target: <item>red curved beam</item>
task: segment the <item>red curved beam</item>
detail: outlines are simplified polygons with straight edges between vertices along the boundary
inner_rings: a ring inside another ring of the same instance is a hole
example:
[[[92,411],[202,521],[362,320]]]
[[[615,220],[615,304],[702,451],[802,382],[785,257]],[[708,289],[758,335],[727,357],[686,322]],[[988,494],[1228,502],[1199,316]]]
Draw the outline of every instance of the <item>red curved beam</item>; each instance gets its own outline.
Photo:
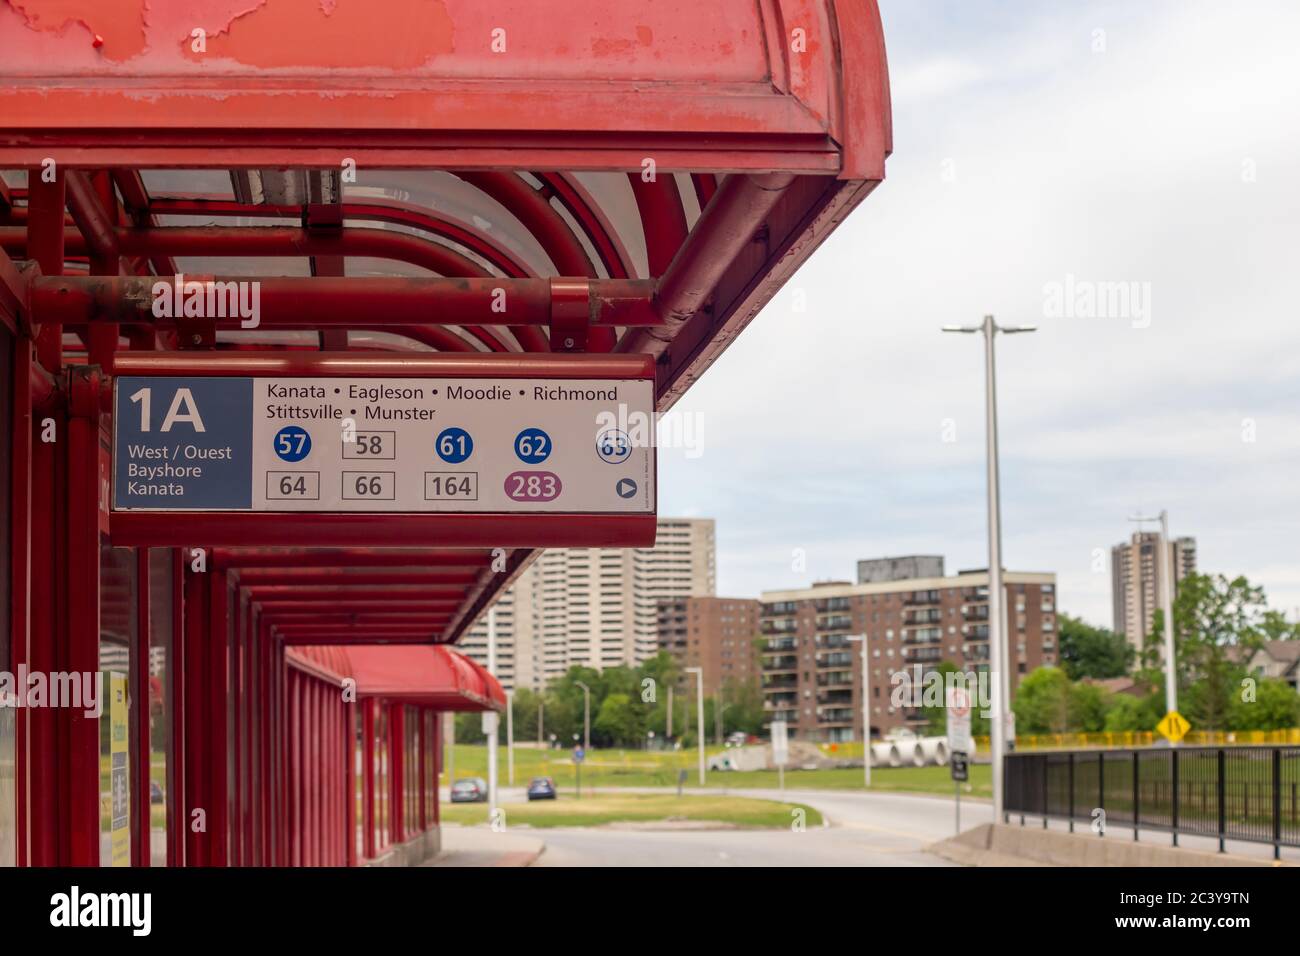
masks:
[[[524,225],[546,252],[560,275],[564,276],[597,278],[597,273],[585,250],[566,222],[550,205],[544,196],[516,174],[487,171],[461,171],[454,174],[479,189],[502,205]],[[587,352],[609,351],[614,347],[615,337],[613,329],[591,329],[588,334]]]
[[[628,176],[641,219],[646,245],[650,277],[662,276],[686,238],[688,231],[685,213],[675,179],[668,175],[646,182],[639,173],[629,172]]]

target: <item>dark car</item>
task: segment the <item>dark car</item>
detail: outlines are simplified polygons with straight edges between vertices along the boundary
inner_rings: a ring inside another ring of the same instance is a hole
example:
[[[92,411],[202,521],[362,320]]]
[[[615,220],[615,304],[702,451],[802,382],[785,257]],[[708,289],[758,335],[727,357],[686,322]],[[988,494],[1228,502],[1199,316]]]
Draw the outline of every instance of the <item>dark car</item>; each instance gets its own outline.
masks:
[[[537,777],[531,779],[527,789],[527,797],[529,801],[549,799],[553,800],[557,798],[557,792],[553,780],[548,777]]]
[[[463,778],[455,782],[451,788],[450,795],[451,802],[455,803],[466,802],[486,802],[488,798],[488,790],[486,782],[481,778]]]
[[[150,780],[150,800],[151,804],[163,804],[165,800],[164,792],[160,784],[156,781]]]

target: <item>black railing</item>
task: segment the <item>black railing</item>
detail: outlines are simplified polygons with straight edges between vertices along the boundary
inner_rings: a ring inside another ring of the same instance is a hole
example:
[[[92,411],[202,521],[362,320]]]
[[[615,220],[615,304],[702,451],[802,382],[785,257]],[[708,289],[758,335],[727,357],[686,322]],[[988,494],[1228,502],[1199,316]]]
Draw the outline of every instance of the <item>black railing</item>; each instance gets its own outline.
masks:
[[[1277,858],[1281,846],[1300,847],[1300,747],[1243,746],[1239,747],[1188,747],[1124,750],[1099,750],[1009,754],[1005,760],[1004,813],[1049,818],[1092,824],[1101,817],[1103,833],[1113,827],[1132,828],[1136,840],[1140,829],[1171,832],[1176,846],[1179,833],[1218,839],[1221,852],[1227,839],[1272,844]]]

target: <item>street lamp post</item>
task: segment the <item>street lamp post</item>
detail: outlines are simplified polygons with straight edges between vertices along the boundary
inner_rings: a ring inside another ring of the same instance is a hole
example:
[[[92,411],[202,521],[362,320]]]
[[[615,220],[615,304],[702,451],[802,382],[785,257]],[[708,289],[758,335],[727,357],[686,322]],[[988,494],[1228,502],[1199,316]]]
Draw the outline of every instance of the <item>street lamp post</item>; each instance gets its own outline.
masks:
[[[706,765],[704,731],[703,675],[703,667],[687,667],[684,672],[696,674],[697,694],[698,773],[699,785],[703,788],[706,778]]]
[[[590,751],[590,689],[588,685],[581,681],[574,680],[574,683],[584,690],[584,735],[583,739],[584,751]]]
[[[990,685],[992,788],[995,821],[1002,820],[1004,806],[1003,765],[1006,731],[1005,709],[1009,700],[1008,652],[1003,604],[1005,600],[1002,579],[1000,499],[997,429],[995,338],[997,333],[1014,334],[1036,331],[1035,326],[999,326],[992,315],[986,315],[979,326],[943,326],[943,332],[980,333],[984,335],[986,384],[985,393],[989,579],[989,665],[992,672]]]
[[[1154,520],[1160,521],[1159,549],[1157,571],[1162,598],[1163,630],[1166,692],[1166,713],[1177,711],[1177,692],[1176,665],[1172,618],[1173,576],[1172,569],[1173,559],[1169,537],[1167,511],[1162,510],[1156,518],[1137,516],[1129,519],[1139,523]]]
[[[862,709],[863,727],[864,757],[864,786],[869,789],[871,785],[871,726],[870,703],[870,683],[867,634],[859,635],[850,635],[846,637],[849,642],[861,642],[861,656]]]

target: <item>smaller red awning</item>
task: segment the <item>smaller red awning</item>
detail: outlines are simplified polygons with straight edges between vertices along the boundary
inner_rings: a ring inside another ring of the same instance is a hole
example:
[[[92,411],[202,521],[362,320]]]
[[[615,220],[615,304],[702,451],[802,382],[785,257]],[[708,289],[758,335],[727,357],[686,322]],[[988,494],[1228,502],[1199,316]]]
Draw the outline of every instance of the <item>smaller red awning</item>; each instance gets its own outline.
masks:
[[[497,679],[484,668],[466,656],[445,645],[365,645],[295,646],[286,648],[286,657],[292,665],[326,678],[355,680],[358,697],[383,697],[431,706],[450,711],[503,710],[506,705],[505,693]]]

